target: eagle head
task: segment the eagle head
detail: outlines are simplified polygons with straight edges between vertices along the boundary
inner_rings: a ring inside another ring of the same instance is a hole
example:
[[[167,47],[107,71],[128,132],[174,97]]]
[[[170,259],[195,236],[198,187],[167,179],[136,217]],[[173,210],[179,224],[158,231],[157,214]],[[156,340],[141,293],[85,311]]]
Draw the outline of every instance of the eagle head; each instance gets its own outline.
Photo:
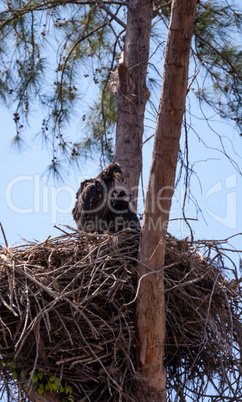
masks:
[[[130,194],[125,193],[127,192],[122,191],[117,195],[116,199],[122,201],[123,201],[128,204],[134,202],[134,197]]]
[[[104,170],[103,172],[106,178],[107,177],[114,178],[120,180],[118,181],[122,181],[124,180],[123,173],[118,163],[114,162],[114,163],[109,164]]]

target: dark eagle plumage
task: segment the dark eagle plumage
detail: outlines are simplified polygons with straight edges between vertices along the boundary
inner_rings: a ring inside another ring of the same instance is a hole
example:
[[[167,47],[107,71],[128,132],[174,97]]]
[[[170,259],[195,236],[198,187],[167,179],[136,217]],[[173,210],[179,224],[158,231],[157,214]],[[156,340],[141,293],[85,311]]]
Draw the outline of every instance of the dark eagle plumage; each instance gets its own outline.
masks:
[[[140,222],[137,216],[132,207],[132,203],[133,199],[132,195],[128,194],[122,191],[115,197],[111,198],[110,204],[110,208],[107,217],[108,226],[110,232],[118,232],[123,229],[129,228],[137,230],[140,230]]]
[[[115,186],[115,179],[123,180],[123,173],[118,163],[111,163],[95,178],[83,181],[80,185],[80,187],[76,195],[77,200],[72,213],[75,221],[79,230],[82,230],[88,232],[97,232],[101,233],[105,230],[108,230],[107,223],[107,215],[109,210],[110,198]]]

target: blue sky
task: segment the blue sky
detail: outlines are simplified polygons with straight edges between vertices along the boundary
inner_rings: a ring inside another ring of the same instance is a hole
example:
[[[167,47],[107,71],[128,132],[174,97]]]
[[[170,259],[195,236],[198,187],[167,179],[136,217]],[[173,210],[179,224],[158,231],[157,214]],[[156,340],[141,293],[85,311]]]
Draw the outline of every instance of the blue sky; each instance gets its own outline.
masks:
[[[61,184],[57,185],[43,173],[50,162],[51,157],[41,143],[32,140],[40,129],[42,120],[41,112],[35,104],[29,126],[25,133],[28,149],[20,154],[11,148],[11,140],[15,134],[15,126],[11,111],[0,103],[0,158],[1,162],[0,173],[1,209],[0,221],[3,225],[9,245],[20,243],[22,239],[42,241],[49,236],[57,236],[61,233],[53,226],[57,224],[66,224],[75,227],[71,212],[75,202],[75,195],[80,183],[83,179],[97,175],[100,171],[98,159],[82,163],[80,169],[70,170]],[[190,222],[195,238],[210,239],[225,239],[242,231],[242,215],[239,208],[242,203],[242,182],[241,177],[227,157],[222,152],[221,137],[228,156],[234,159],[238,167],[242,169],[242,139],[234,128],[214,115],[209,108],[204,110],[209,119],[209,126],[204,120],[194,95],[190,90],[187,106],[192,112],[192,118],[187,117],[187,121],[191,126],[188,133],[189,143],[189,163],[196,173],[192,177],[189,190],[192,198],[202,211],[198,215],[193,201],[188,201],[186,208],[186,217],[199,220]],[[184,194],[184,184],[182,179],[176,189],[171,210],[169,232],[181,239],[191,234],[183,220],[175,220],[182,216],[182,206]],[[81,117],[86,112],[84,98],[80,103],[80,116],[75,119],[75,124],[65,131],[69,138],[78,138],[83,128],[83,123]],[[151,140],[143,148],[143,166],[144,186],[147,185],[151,160],[153,141]],[[87,102],[91,103],[95,99],[96,91],[95,85],[88,83],[84,78],[81,82],[83,91],[88,94]],[[144,138],[148,138],[155,130],[155,119],[147,120],[145,129]],[[162,70],[161,61],[163,54],[163,49],[158,48],[156,55],[157,69]],[[233,248],[242,249],[241,237],[237,236],[231,241]],[[156,96],[152,99],[158,108],[160,90],[156,90]],[[142,213],[143,201],[141,196],[138,205],[138,212]],[[4,239],[0,231],[0,244],[4,245]],[[239,260],[238,254],[233,256],[237,265]],[[184,137],[181,141],[181,149],[183,150]],[[197,80],[205,78],[199,75]],[[156,42],[151,46],[157,46]]]
[[[75,201],[75,194],[81,180],[87,177],[95,176],[100,170],[98,160],[81,164],[80,169],[70,170],[69,174],[65,177],[63,183],[56,185],[44,173],[50,159],[50,155],[40,144],[36,144],[33,139],[39,128],[38,121],[33,118],[25,135],[30,148],[20,154],[15,150],[11,148],[11,139],[15,133],[15,126],[10,111],[3,106],[0,108],[1,132],[0,139],[1,143],[0,150],[1,165],[0,176],[0,182],[2,198],[1,205],[1,221],[10,245],[18,243],[23,239],[42,241],[49,236],[57,236],[61,233],[53,226],[57,224],[75,225],[70,214]],[[191,222],[195,238],[220,239],[230,237],[241,231],[242,223],[242,217],[239,207],[242,203],[241,177],[235,170],[233,166],[226,156],[217,151],[221,146],[218,136],[211,131],[205,121],[201,121],[198,107],[195,113],[199,118],[192,118],[192,128],[189,132],[189,154],[190,166],[194,164],[194,169],[198,178],[194,175],[191,181],[191,186],[190,190],[193,198],[197,201],[203,215],[197,214],[193,202],[188,202],[186,209],[186,216],[190,218],[196,218],[199,220]],[[242,139],[234,129],[225,123],[211,118],[210,122],[215,130],[222,135],[228,153],[242,168],[241,157],[233,152],[241,152]],[[170,232],[180,238],[189,236],[189,231],[184,222],[175,219],[182,216],[181,210],[184,192],[184,185],[182,180],[175,191],[170,218]],[[153,144],[151,139],[144,147],[144,183],[147,184]],[[236,249],[242,248],[240,235],[231,242]],[[216,150],[205,148],[198,139],[198,134],[208,145]],[[152,134],[152,128],[145,129],[145,138]],[[139,212],[142,212],[142,196],[139,203]],[[0,243],[4,245],[2,234],[0,234]],[[239,256],[234,256],[237,265]]]

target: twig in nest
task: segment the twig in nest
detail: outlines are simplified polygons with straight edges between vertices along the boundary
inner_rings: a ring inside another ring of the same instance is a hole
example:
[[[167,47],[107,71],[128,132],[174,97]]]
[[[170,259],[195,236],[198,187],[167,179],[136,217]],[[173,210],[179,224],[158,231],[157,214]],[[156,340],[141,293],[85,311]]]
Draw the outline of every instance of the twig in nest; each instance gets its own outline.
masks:
[[[0,221],[0,226],[4,239],[6,247],[8,248],[8,244],[6,236],[1,222]]]

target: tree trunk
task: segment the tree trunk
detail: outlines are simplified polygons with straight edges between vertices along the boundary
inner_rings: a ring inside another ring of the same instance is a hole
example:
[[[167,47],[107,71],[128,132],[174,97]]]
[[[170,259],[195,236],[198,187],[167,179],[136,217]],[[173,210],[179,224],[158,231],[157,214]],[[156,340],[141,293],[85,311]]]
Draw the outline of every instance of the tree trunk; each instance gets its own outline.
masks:
[[[186,97],[190,48],[196,9],[196,0],[173,0],[170,23],[166,47],[163,80],[154,144],[152,161],[146,199],[143,224],[141,232],[140,249],[139,277],[146,275],[140,283],[139,297],[137,301],[137,360],[141,376],[139,383],[137,401],[157,401],[162,402],[166,400],[166,375],[163,361],[165,334],[164,271],[163,273],[166,238],[166,232],[174,185],[181,129]]]
[[[150,94],[146,86],[146,79],[149,51],[151,24],[153,12],[152,7],[152,0],[131,0],[128,5],[127,24],[125,38],[124,58],[119,64],[118,72],[119,74],[118,109],[115,154],[115,161],[120,164],[124,172],[124,186],[129,189],[135,199],[137,198],[139,181],[142,165],[142,140],[144,125],[144,118],[145,106]]]

